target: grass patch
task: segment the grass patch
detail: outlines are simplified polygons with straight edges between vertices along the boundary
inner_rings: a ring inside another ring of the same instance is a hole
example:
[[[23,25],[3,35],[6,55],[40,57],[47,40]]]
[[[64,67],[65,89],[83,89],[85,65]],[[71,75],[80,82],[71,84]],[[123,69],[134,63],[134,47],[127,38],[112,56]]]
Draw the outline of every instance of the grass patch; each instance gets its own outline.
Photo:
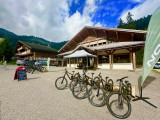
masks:
[[[16,60],[12,60],[8,62],[7,61],[7,65],[16,65]],[[0,62],[0,65],[3,65],[3,62]]]
[[[160,74],[160,71],[158,71],[154,69],[152,71],[157,73]]]

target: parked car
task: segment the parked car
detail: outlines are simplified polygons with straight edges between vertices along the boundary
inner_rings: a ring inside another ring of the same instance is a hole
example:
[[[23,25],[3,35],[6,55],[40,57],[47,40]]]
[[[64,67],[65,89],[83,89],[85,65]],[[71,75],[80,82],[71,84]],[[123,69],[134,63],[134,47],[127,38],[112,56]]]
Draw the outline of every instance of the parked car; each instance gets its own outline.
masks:
[[[155,69],[160,69],[160,62],[157,62],[154,66]]]
[[[18,59],[16,62],[17,65],[23,65],[30,60],[27,59]]]
[[[47,66],[47,62],[45,61],[40,61],[38,62],[37,62],[34,64],[41,65]]]

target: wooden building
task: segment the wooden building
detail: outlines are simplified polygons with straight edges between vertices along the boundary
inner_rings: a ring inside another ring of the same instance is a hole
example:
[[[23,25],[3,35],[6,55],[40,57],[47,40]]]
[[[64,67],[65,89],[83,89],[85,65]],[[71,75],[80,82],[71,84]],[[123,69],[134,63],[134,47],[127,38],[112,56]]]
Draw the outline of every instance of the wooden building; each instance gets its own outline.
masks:
[[[15,51],[17,59],[18,58],[20,58],[32,60],[47,60],[47,58],[55,59],[58,53],[58,51],[52,48],[45,46],[40,45],[27,42],[25,42],[19,41],[16,46]]]
[[[94,27],[88,26],[86,26],[79,32],[69,41],[59,50],[59,54],[58,57],[63,59],[63,55],[64,56],[74,53],[76,50],[80,50],[83,49],[88,52],[92,54],[97,55],[97,59],[93,60],[96,65],[97,68],[112,69],[135,69],[136,67],[136,59],[135,52],[143,47],[144,47],[146,36],[147,31],[139,30],[126,29],[114,28]],[[78,63],[79,60],[72,60],[68,59],[67,62],[67,66],[73,67],[77,67]]]

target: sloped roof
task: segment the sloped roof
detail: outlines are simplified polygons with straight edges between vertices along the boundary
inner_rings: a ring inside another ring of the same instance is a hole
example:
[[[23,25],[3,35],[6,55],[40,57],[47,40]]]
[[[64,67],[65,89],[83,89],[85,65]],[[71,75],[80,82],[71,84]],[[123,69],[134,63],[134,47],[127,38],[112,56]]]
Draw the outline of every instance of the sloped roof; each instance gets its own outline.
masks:
[[[42,51],[49,52],[57,53],[59,52],[55,49],[45,46],[31,43],[22,41],[18,41],[21,43],[26,46],[32,50],[38,51]]]
[[[87,47],[83,45],[81,45],[77,46],[74,50],[59,54],[58,55],[58,56],[62,56],[71,54],[77,50],[77,49],[81,47],[82,48],[88,49],[92,51],[105,50],[120,49],[129,48],[133,48],[138,46],[142,47],[143,45],[144,47],[145,41],[137,41],[133,42],[118,42],[110,44],[97,46],[91,47]]]
[[[58,51],[61,53],[66,52],[74,49],[79,43],[83,41],[86,37],[91,35],[92,37],[92,33],[96,34],[93,36],[97,36],[98,34],[98,30],[99,32],[101,31],[104,35],[104,36],[109,34],[106,32],[117,32],[123,34],[129,33],[130,34],[135,34],[139,36],[143,36],[143,39],[145,34],[146,36],[147,32],[146,30],[138,30],[130,29],[114,28],[99,27],[89,26],[85,26],[84,29],[83,27],[81,31],[80,31],[69,41]]]

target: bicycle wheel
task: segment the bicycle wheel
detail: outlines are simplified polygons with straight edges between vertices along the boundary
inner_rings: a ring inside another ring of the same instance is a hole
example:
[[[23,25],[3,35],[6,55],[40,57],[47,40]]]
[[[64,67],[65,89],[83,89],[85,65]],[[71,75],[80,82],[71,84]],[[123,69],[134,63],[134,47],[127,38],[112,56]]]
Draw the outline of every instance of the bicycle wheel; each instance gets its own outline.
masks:
[[[77,82],[77,83],[73,85],[72,93],[75,98],[79,99],[83,99],[87,97],[87,87],[86,89],[87,85],[86,84],[81,82]]]
[[[77,80],[72,80],[69,85],[70,90],[72,91],[74,84],[77,83]]]
[[[60,78],[57,78],[55,82],[55,86],[58,90],[62,90],[66,88],[68,83],[67,79],[63,77],[58,77]]]
[[[105,104],[105,93],[103,89],[96,87],[98,86],[93,86],[89,89],[88,94],[89,92],[88,97],[89,102],[94,106],[99,107],[100,107]]]
[[[131,113],[131,105],[127,97],[123,95],[119,95],[121,94],[118,92],[113,92],[111,93],[110,93],[107,99],[107,107],[110,113],[114,116],[118,118],[123,119],[129,117],[129,116]]]

